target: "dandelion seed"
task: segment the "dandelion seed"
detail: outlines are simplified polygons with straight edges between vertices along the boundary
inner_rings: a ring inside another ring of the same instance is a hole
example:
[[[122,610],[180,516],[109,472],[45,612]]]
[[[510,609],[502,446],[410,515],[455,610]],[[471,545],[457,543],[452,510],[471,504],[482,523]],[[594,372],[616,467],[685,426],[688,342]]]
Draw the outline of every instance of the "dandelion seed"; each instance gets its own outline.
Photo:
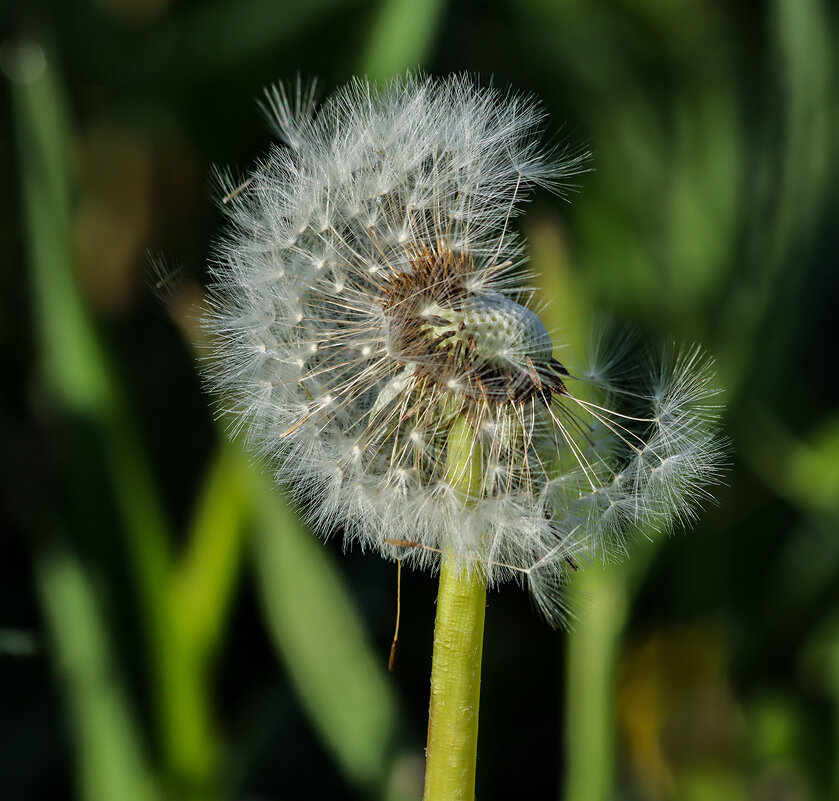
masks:
[[[225,185],[223,202],[231,225],[216,249],[208,324],[216,344],[207,368],[208,380],[249,440],[300,500],[311,524],[324,535],[341,528],[347,541],[418,567],[436,569],[442,553],[469,570],[478,568],[490,585],[512,579],[527,583],[540,610],[556,625],[564,613],[558,589],[567,575],[588,559],[621,550],[632,531],[690,519],[719,475],[722,451],[716,431],[710,363],[696,347],[630,372],[620,351],[599,352],[591,363],[574,365],[554,359],[555,344],[539,317],[529,307],[524,245],[510,225],[532,187],[560,189],[583,168],[583,159],[545,152],[536,139],[545,115],[535,101],[454,77],[444,80],[412,76],[379,89],[357,80],[316,109],[312,93],[299,86],[292,99],[281,89],[267,92],[266,113],[283,142],[238,186]],[[447,469],[448,439],[456,420],[466,421],[479,478],[467,495]]]

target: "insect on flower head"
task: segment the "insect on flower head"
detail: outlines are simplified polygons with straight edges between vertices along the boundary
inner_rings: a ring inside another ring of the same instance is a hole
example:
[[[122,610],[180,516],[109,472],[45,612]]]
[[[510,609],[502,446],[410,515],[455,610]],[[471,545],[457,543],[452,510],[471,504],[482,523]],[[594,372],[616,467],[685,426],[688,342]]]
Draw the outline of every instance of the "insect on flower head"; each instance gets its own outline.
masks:
[[[709,363],[695,348],[645,371],[628,372],[616,356],[571,368],[556,359],[550,334],[529,304],[523,245],[510,224],[532,186],[555,188],[582,169],[582,159],[556,156],[539,147],[538,134],[544,114],[532,98],[482,87],[463,75],[441,80],[411,75],[379,89],[358,79],[315,110],[313,91],[298,87],[292,100],[281,86],[267,92],[265,110],[281,142],[243,183],[222,179],[231,226],[217,247],[207,325],[216,337],[207,375],[234,422],[298,497],[311,524],[323,534],[341,528],[347,541],[433,569],[443,552],[494,581],[526,580],[539,607],[553,624],[563,616],[557,588],[579,559],[621,548],[627,533],[642,526],[664,527],[690,514],[718,476],[722,451],[715,431]],[[467,491],[452,470],[452,434],[468,443],[467,465],[475,472]]]

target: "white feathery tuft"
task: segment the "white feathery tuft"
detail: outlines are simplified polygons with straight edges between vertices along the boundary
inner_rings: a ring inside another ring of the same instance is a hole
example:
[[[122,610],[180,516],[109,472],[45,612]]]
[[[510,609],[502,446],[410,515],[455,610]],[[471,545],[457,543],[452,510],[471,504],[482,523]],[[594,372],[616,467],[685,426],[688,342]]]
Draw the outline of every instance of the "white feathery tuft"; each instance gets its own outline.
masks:
[[[581,561],[621,553],[631,532],[691,519],[720,475],[725,449],[718,436],[710,362],[695,347],[627,371],[624,352],[604,351],[596,363],[575,367],[554,360],[552,340],[528,302],[523,244],[510,225],[533,186],[559,189],[584,169],[585,156],[562,158],[541,149],[538,137],[545,113],[531,97],[480,86],[463,75],[441,80],[411,74],[380,89],[357,79],[316,109],[313,85],[268,89],[263,108],[281,142],[238,186],[225,172],[217,178],[231,225],[216,249],[207,326],[215,341],[205,374],[231,424],[274,469],[278,481],[292,489],[314,528],[325,535],[342,529],[346,542],[434,570],[442,552],[483,573],[491,584],[515,579],[528,585],[540,610],[556,626],[564,620],[560,586]],[[447,443],[455,420],[467,421],[474,459],[480,460],[480,488],[464,495],[446,469]]]

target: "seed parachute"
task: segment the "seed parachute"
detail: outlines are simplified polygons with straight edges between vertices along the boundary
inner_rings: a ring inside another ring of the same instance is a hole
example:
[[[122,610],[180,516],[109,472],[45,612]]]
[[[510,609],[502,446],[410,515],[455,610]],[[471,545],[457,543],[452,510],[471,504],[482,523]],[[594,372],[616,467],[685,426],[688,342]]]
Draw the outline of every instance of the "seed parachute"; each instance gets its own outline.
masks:
[[[584,166],[584,159],[548,151],[538,143],[544,112],[533,98],[485,87],[462,75],[440,80],[411,74],[382,88],[357,80],[316,108],[313,91],[298,84],[292,97],[282,86],[267,91],[264,107],[280,143],[244,180],[220,179],[230,226],[216,247],[207,325],[215,342],[205,372],[223,411],[300,501],[311,525],[324,535],[341,530],[347,542],[433,570],[443,553],[496,583],[514,579],[528,585],[539,608],[553,625],[562,622],[561,586],[567,572],[587,560],[621,553],[631,532],[666,528],[690,517],[719,477],[725,449],[718,437],[711,364],[696,347],[628,365],[631,349],[600,342],[584,362],[570,363],[532,308],[524,245],[511,225],[534,186],[560,191]],[[468,432],[469,460],[480,478],[464,493],[446,458],[454,429]]]

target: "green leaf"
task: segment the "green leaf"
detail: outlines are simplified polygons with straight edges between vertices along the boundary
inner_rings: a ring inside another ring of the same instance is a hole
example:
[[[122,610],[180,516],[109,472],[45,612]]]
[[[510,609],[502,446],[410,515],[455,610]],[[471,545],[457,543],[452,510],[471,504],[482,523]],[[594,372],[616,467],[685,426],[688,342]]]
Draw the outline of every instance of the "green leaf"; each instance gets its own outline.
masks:
[[[71,138],[63,94],[40,42],[22,39],[17,45],[15,57],[19,63],[37,62],[41,67],[11,84],[20,165],[25,231],[30,260],[33,307],[39,339],[40,372],[45,385],[59,403],[75,413],[101,414],[114,399],[101,344],[74,278],[71,220],[73,180],[70,164]]]
[[[35,563],[37,583],[43,606],[59,680],[70,710],[73,743],[78,755],[79,796],[86,801],[155,801],[159,798],[138,735],[139,728],[129,704],[123,680],[113,659],[113,649],[101,611],[101,600],[94,590],[95,582],[72,552],[60,547],[39,549]]]
[[[234,445],[221,438],[219,447],[211,463],[194,513],[188,548],[180,560],[172,579],[172,612],[176,619],[176,628],[191,642],[190,646],[202,660],[212,655],[218,647],[243,553],[250,500],[246,492],[250,479],[246,456]]]
[[[70,418],[90,422],[101,441],[121,519],[120,528],[133,572],[145,634],[158,732],[169,773],[190,786],[205,786],[215,766],[214,734],[207,721],[206,707],[185,690],[198,687],[196,664],[174,636],[169,593],[171,537],[136,428],[112,362],[76,280],[72,252],[73,196],[76,189],[70,154],[73,138],[63,91],[48,55],[38,42],[28,41],[19,46],[18,58],[40,63],[42,67],[12,85],[35,318],[40,346],[38,356],[42,381],[51,401]],[[79,753],[79,770],[86,776],[93,770],[87,763],[89,753]],[[79,669],[95,666],[94,662],[79,662]]]
[[[362,789],[382,789],[386,784],[397,720],[397,703],[385,670],[387,654],[376,654],[371,647],[349,591],[324,545],[303,528],[279,492],[255,475],[256,489],[257,522],[253,546],[254,565],[270,634],[315,728],[349,779]]]

